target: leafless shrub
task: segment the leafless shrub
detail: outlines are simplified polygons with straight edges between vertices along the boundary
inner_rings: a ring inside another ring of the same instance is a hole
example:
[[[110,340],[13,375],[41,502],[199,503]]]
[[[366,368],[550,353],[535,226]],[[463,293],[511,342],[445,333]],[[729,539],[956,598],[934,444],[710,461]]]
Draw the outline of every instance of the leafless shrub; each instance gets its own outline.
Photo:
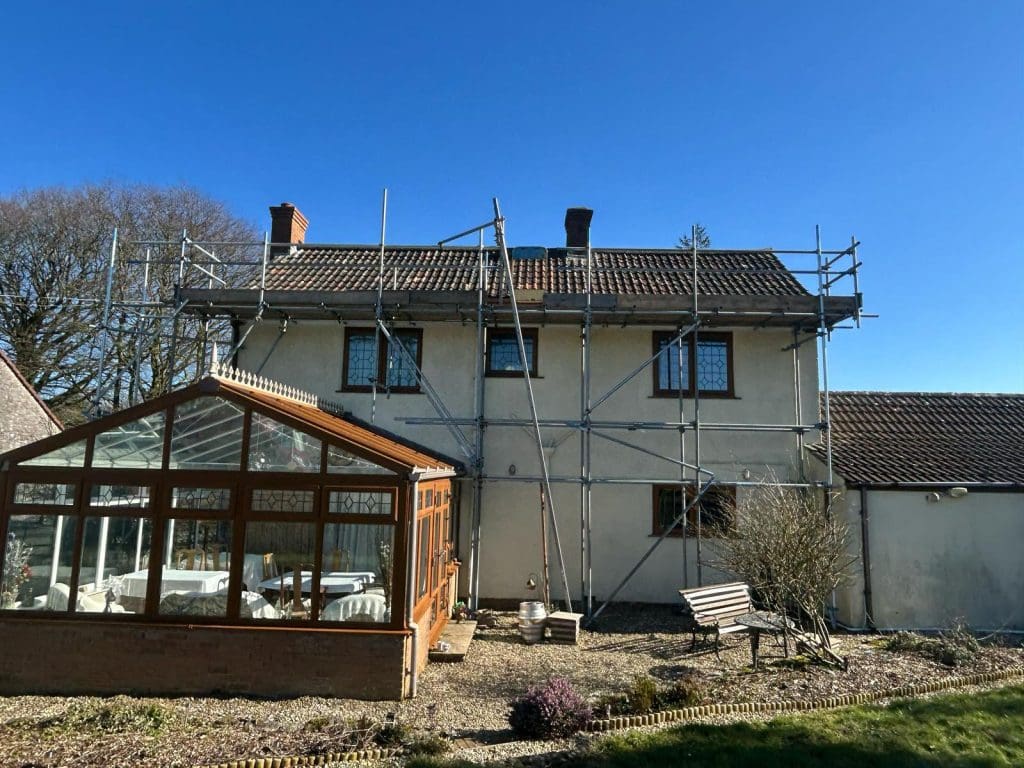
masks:
[[[817,640],[816,647],[808,649],[821,659],[842,664],[841,659],[832,652],[827,627],[822,617],[822,608],[834,590],[844,581],[848,569],[855,559],[847,550],[847,526],[826,511],[822,497],[812,490],[783,487],[771,476],[738,501],[734,527],[718,533],[718,566],[746,581],[767,609],[797,619]]]

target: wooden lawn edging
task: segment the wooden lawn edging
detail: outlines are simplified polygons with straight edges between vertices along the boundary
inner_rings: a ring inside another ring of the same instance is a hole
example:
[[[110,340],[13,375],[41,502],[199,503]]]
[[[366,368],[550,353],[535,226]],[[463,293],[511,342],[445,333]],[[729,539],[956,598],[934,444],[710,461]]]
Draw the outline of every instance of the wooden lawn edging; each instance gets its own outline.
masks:
[[[688,721],[712,715],[764,712],[780,713],[802,711],[824,710],[869,703],[884,699],[915,696],[932,692],[1009,679],[1024,676],[1024,666],[1016,666],[1000,671],[952,677],[920,684],[903,686],[874,692],[841,695],[817,700],[737,703],[700,705],[639,715],[627,715],[590,721],[588,732],[606,732],[658,724]]]
[[[195,768],[301,768],[307,766],[327,766],[343,762],[356,762],[366,760],[378,760],[392,757],[398,755],[401,751],[401,747],[368,749],[344,752],[333,752],[314,755],[306,755],[253,758],[234,760],[200,766]]]

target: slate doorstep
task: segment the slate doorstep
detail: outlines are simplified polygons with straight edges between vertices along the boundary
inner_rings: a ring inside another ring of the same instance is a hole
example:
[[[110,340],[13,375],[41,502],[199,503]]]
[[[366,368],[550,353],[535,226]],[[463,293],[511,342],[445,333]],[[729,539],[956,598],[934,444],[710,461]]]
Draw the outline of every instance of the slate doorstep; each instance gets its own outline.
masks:
[[[447,650],[431,649],[428,655],[430,662],[460,662],[464,660],[467,653],[477,625],[476,621],[466,621],[460,623],[449,622],[443,631],[439,642],[448,644]]]

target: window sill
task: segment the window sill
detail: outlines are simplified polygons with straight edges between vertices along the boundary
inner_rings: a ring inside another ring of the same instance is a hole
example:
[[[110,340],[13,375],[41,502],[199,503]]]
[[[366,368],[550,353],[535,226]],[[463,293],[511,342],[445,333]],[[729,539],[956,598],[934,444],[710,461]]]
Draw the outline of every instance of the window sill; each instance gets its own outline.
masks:
[[[513,371],[511,372],[485,372],[485,378],[502,379],[523,379],[523,371]],[[530,377],[532,379],[542,379],[546,377],[531,372]]]
[[[418,395],[423,394],[423,390],[397,389],[392,388],[389,392],[386,388],[381,388],[377,390],[377,394],[404,395]],[[361,387],[353,388],[341,388],[334,390],[335,393],[356,394],[370,394],[373,392],[372,388],[365,388]]]
[[[743,398],[732,393],[712,393],[700,392],[700,400],[712,399],[721,400],[739,400]],[[671,400],[679,400],[679,393],[654,393],[648,399]],[[693,400],[694,396],[690,393],[684,391],[683,400]]]

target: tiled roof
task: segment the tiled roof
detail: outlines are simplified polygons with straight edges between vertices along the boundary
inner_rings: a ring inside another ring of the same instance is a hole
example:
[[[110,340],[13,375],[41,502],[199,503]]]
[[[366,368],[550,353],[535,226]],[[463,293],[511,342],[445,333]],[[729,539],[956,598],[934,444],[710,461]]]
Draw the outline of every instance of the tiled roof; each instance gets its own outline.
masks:
[[[903,393],[899,392],[832,392],[829,399],[834,469],[851,485],[886,485],[898,483],[1011,483],[1024,484],[1024,394]],[[819,444],[812,449],[821,456]]]
[[[293,252],[277,256],[267,269],[267,290],[374,291],[378,282],[379,247],[367,246],[297,247]],[[593,294],[692,295],[692,255],[679,249],[593,249]],[[771,251],[703,251],[698,256],[698,294],[722,296],[808,296],[807,292]],[[385,248],[385,290],[412,291],[476,291],[478,276],[478,248],[393,246]],[[553,294],[577,294],[585,292],[585,260],[553,247],[540,258],[511,259],[516,290],[530,290]],[[488,247],[486,279],[488,297],[497,298],[503,276],[499,252]]]
[[[41,410],[57,429],[61,430],[64,428],[62,423],[49,407],[42,399],[11,358],[2,350],[0,350],[0,363],[5,364],[10,370],[22,386],[31,396],[39,406]]]

